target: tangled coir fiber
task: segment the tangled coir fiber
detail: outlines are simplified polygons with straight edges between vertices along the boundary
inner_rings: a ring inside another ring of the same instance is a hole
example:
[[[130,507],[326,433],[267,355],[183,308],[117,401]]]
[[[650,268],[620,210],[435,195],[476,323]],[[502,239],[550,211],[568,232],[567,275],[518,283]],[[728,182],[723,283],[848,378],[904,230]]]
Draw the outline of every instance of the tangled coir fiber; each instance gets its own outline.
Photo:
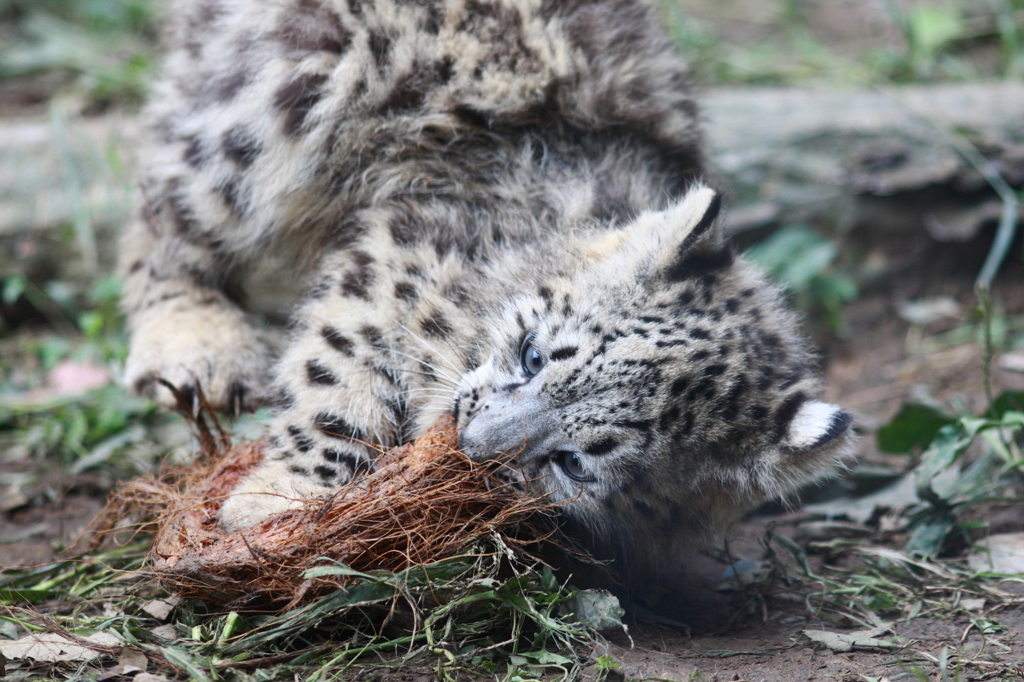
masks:
[[[157,578],[167,589],[179,595],[223,604],[256,604],[281,610],[305,603],[346,584],[350,578],[337,574],[307,579],[305,572],[315,566],[340,562],[357,571],[384,570],[394,572],[443,560],[463,551],[476,540],[499,532],[505,544],[527,553],[525,546],[543,537],[534,515],[552,509],[542,498],[518,496],[496,480],[490,467],[474,462],[457,449],[458,437],[450,418],[445,417],[414,442],[379,455],[373,471],[325,496],[303,500],[300,507],[275,514],[236,533],[224,532],[217,519],[220,506],[237,483],[262,460],[263,440],[230,447],[218,426],[219,438],[206,425],[202,408],[193,412],[193,423],[198,427],[202,454],[196,463],[168,474],[130,482],[118,489],[96,524],[101,535],[118,526],[126,517],[143,518],[155,535],[149,555]]]

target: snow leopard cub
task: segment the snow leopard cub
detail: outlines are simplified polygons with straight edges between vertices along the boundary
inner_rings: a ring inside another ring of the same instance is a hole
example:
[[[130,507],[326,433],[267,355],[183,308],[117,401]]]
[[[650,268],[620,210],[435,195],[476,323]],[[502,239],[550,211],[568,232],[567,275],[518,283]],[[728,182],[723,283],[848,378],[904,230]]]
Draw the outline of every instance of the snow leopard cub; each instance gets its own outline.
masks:
[[[702,184],[700,140],[684,66],[642,0],[183,0],[169,12],[169,55],[148,112],[149,141],[141,152],[143,209],[124,240],[125,306],[133,334],[126,376],[136,389],[167,401],[160,378],[194,394],[197,384],[217,407],[234,413],[269,401],[276,405],[265,463],[223,505],[222,523],[241,528],[306,496],[327,492],[372,465],[375,449],[408,441],[445,413],[453,413],[464,449],[475,459],[518,450],[511,482],[550,494],[583,544],[652,574],[672,565],[677,552],[752,506],[835,469],[850,448],[849,415],[821,401],[812,355],[776,288],[721,242],[718,194]],[[281,352],[251,297],[254,280],[271,278],[270,290],[302,278],[308,291],[292,308],[290,329]]]

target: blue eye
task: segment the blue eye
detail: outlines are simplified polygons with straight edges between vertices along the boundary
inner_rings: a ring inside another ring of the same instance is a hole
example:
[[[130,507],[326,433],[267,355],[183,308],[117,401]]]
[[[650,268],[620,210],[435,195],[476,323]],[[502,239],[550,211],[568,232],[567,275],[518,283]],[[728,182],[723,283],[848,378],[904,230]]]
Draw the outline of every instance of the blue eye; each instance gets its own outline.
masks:
[[[520,354],[520,360],[523,371],[529,377],[536,375],[543,367],[545,363],[545,359],[535,347],[533,343],[533,338],[531,334],[524,342]]]
[[[590,480],[590,479],[582,463],[582,459],[578,453],[565,450],[559,450],[554,453],[553,458],[556,462],[571,479],[582,482]]]

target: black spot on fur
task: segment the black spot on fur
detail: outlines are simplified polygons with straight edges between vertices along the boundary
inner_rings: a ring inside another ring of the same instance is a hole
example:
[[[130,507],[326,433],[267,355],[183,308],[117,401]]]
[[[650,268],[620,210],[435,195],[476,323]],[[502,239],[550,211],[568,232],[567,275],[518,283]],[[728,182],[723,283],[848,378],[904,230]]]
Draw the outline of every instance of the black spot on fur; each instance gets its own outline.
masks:
[[[354,357],[354,345],[352,341],[342,334],[339,330],[330,325],[326,325],[321,328],[321,335],[328,344],[335,350],[348,357]]]
[[[408,212],[400,211],[392,215],[388,224],[389,232],[393,240],[397,245],[406,246],[416,243],[422,232],[420,225]]]
[[[225,157],[242,169],[248,169],[262,152],[261,146],[254,136],[243,125],[235,125],[223,134],[221,148]]]
[[[308,436],[304,434],[300,428],[294,425],[290,425],[287,429],[288,432],[292,437],[297,449],[301,452],[304,453],[308,452],[313,446],[313,441]]]
[[[343,294],[360,298],[370,301],[369,290],[374,280],[374,274],[371,266],[374,262],[373,257],[363,251],[352,253],[355,268],[347,273],[342,281],[342,290]]]
[[[707,377],[720,376],[726,372],[728,366],[721,364],[716,364],[705,367],[702,372],[703,376]]]
[[[551,289],[545,286],[541,286],[538,290],[538,294],[545,302],[545,310],[550,313],[553,303],[553,297],[554,295]]]
[[[557,361],[572,358],[578,353],[578,347],[574,346],[568,346],[557,349],[551,353],[550,360]]]
[[[273,35],[288,48],[302,52],[323,51],[339,55],[343,54],[350,46],[353,35],[343,24],[341,18],[336,12],[313,0],[298,0],[294,9],[286,13],[280,26]]]
[[[189,241],[195,241],[201,236],[197,234],[199,223],[194,216],[191,209],[181,195],[174,193],[167,200],[167,208],[174,226],[177,234]]]
[[[297,465],[290,465],[288,468],[289,472],[297,475],[303,477],[308,477],[309,473],[307,469]],[[289,458],[292,456],[290,452],[286,457],[282,458]]]
[[[467,305],[470,301],[470,294],[462,284],[458,281],[451,281],[442,289],[442,294],[446,299],[455,303],[461,306]]]
[[[429,91],[448,82],[452,76],[453,61],[449,58],[425,65],[419,62],[413,64],[410,71],[399,79],[386,99],[379,107],[378,113],[382,115],[389,115],[418,108],[422,105]]]
[[[225,103],[231,101],[248,82],[249,78],[249,72],[243,68],[226,77],[220,79],[211,85],[210,89],[213,95],[214,100],[219,103]]]
[[[242,216],[245,212],[245,206],[241,200],[239,190],[239,179],[236,177],[227,177],[216,183],[213,189],[219,194],[231,212],[237,216]]]
[[[789,371],[781,380],[778,387],[780,391],[784,391],[790,388],[803,378],[803,370],[798,367]]]
[[[370,469],[369,463],[365,460],[354,455],[333,449],[324,449],[321,454],[323,459],[330,463],[343,465],[348,469],[351,476],[366,472]]]
[[[725,309],[730,313],[734,313],[738,310],[739,306],[739,301],[735,298],[728,298],[725,303]]]
[[[685,398],[689,402],[699,399],[710,400],[716,395],[717,391],[714,380],[710,378],[704,378],[690,389]]]
[[[768,408],[762,405],[755,405],[748,409],[747,413],[750,419],[756,422],[763,420],[768,414]]]
[[[328,77],[323,74],[302,74],[285,84],[276,92],[274,102],[276,108],[285,113],[285,119],[283,127],[285,134],[290,137],[296,137],[302,133],[306,119],[313,108],[322,98],[321,89]]]
[[[333,287],[333,280],[329,277],[325,277],[319,281],[309,289],[307,296],[310,298],[319,300],[325,297]]]
[[[335,469],[322,465],[316,465],[313,470],[316,475],[323,481],[326,483],[336,478],[338,473]]]
[[[677,405],[673,405],[659,417],[658,424],[659,431],[665,432],[679,420],[680,414],[680,407]]]
[[[673,382],[670,388],[670,395],[673,397],[677,397],[683,394],[689,384],[689,379],[685,377],[680,377]]]
[[[347,249],[362,237],[366,231],[366,227],[362,222],[355,220],[345,218],[338,223],[330,231],[328,241],[330,246],[339,250]]]
[[[273,393],[269,401],[270,406],[282,411],[290,409],[295,405],[295,397],[289,390],[283,387],[278,387]]]
[[[429,3],[425,9],[426,13],[425,19],[423,24],[423,28],[430,33],[437,34],[441,27],[443,19],[443,8],[439,2],[437,3]]]
[[[361,430],[350,424],[343,419],[338,415],[325,410],[318,413],[313,419],[313,427],[318,431],[330,437],[345,440],[365,441],[365,437]]]
[[[367,342],[373,348],[378,349],[382,347],[383,341],[381,330],[374,326],[366,325],[359,329],[359,333]]]
[[[623,420],[614,422],[614,425],[621,428],[626,428],[636,430],[641,432],[645,432],[649,431],[652,425],[652,420]]]
[[[406,281],[401,281],[396,283],[395,288],[395,295],[398,299],[410,302],[417,300],[418,296],[418,291],[415,285]]]
[[[387,65],[390,48],[392,41],[391,37],[381,31],[370,31],[368,37],[368,45],[372,56],[378,69],[382,69]]]
[[[197,169],[202,168],[205,164],[207,159],[202,150],[202,143],[198,136],[190,136],[185,139],[187,145],[182,157],[190,167]]]
[[[748,384],[745,377],[740,376],[736,381],[725,398],[724,408],[722,412],[722,419],[728,423],[736,419],[740,411],[740,400],[746,391]]]
[[[449,113],[461,124],[466,127],[472,128],[487,129],[491,128],[489,119],[481,112],[473,108],[466,105],[460,105],[451,109]]]
[[[306,371],[308,380],[311,385],[315,385],[332,386],[338,384],[338,379],[325,367],[315,360],[312,359],[306,362]]]
[[[129,273],[132,274],[136,273],[144,267],[144,261],[140,260],[137,260],[130,265],[129,269]]]
[[[776,410],[774,416],[774,442],[778,442],[782,440],[786,433],[792,421],[802,404],[808,400],[807,396],[802,392],[796,392],[785,400]]]
[[[584,449],[586,453],[594,456],[598,456],[606,454],[612,451],[619,444],[614,438],[608,437],[592,444]]]
[[[450,323],[444,315],[440,311],[433,309],[430,313],[427,318],[423,319],[420,323],[425,333],[429,336],[437,338],[443,338],[448,336],[452,331],[452,327]]]

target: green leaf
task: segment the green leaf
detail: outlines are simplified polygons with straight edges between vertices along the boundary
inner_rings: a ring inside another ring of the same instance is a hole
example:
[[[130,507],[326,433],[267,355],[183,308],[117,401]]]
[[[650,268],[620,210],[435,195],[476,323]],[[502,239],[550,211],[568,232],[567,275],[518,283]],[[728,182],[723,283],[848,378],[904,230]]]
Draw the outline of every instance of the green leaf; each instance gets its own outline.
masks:
[[[98,280],[90,287],[87,297],[90,302],[94,304],[107,303],[117,303],[120,299],[122,281],[120,277],[111,275]]]
[[[159,650],[170,663],[182,669],[187,672],[191,679],[196,682],[209,682],[210,678],[191,656],[183,650],[170,647],[160,647]]]
[[[565,666],[572,665],[571,659],[556,653],[545,650],[532,651],[534,652],[519,653],[518,657],[526,660],[535,665],[539,665],[546,666],[550,665],[559,666]]]
[[[20,298],[27,288],[28,283],[26,277],[20,273],[9,277],[5,280],[2,292],[2,300],[5,305],[12,305]]]
[[[928,557],[934,557],[939,553],[946,537],[955,525],[955,519],[951,514],[932,515],[916,526],[906,544],[904,550],[907,554]]]
[[[918,55],[929,57],[934,55],[945,45],[951,41],[960,37],[964,31],[964,24],[959,10],[953,7],[937,4],[922,4],[913,8],[909,15],[909,31],[914,50]]]
[[[917,493],[920,498],[937,506],[943,506],[947,503],[932,487],[933,480],[943,471],[956,462],[959,457],[964,453],[973,440],[973,435],[965,435],[962,427],[958,424],[949,424],[941,427],[930,445],[922,455],[922,461],[914,471]]]
[[[806,289],[813,280],[824,272],[836,257],[838,250],[837,246],[834,242],[823,240],[810,244],[797,254],[778,270],[778,277],[792,289],[798,292]]]
[[[99,338],[102,332],[104,325],[104,316],[99,311],[89,311],[81,313],[78,317],[78,324],[80,329],[85,336],[90,339],[95,340]]]
[[[1016,392],[1008,391],[999,395],[993,402],[990,409],[996,418],[1001,419],[1007,411],[1024,412],[1024,392]]]
[[[0,603],[9,606],[26,603],[38,604],[58,593],[54,590],[44,589],[0,589]]]
[[[880,429],[876,436],[879,449],[888,453],[908,453],[916,447],[925,447],[931,442],[942,427],[953,423],[957,420],[930,406],[914,403],[904,405],[890,423]]]

